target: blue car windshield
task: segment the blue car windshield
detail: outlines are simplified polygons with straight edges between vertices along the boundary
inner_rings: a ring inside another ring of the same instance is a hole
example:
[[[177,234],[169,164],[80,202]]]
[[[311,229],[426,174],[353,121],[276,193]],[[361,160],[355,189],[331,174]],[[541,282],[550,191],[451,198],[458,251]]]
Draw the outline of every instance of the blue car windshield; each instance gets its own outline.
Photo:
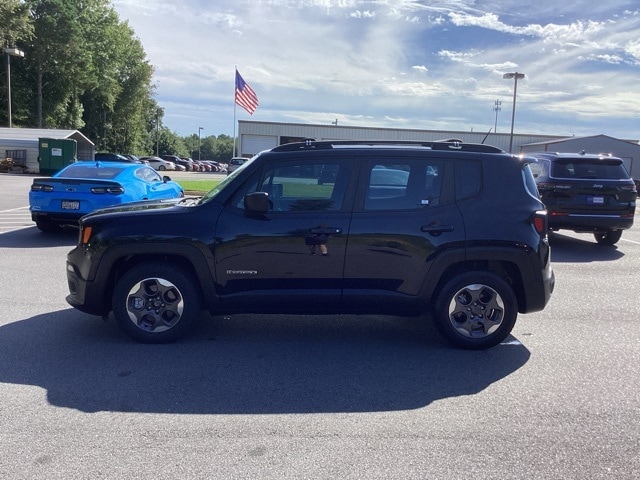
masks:
[[[121,167],[105,166],[96,167],[94,163],[91,165],[71,165],[62,172],[61,171],[59,177],[68,178],[85,178],[92,179],[96,178],[107,179],[113,179],[125,169]]]

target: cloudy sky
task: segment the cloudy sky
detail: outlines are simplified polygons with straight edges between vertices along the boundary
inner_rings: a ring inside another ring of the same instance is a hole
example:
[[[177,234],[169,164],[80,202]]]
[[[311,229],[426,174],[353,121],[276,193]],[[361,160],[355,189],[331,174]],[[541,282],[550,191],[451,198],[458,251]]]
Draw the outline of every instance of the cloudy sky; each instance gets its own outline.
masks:
[[[497,117],[497,132],[510,131],[514,81],[502,79],[505,72],[523,72],[527,77],[518,81],[515,132],[560,135],[607,135],[628,139],[640,139],[640,3],[636,0],[577,1],[539,0],[528,2],[518,0],[166,0],[112,0],[121,19],[128,22],[142,42],[155,72],[158,104],[165,109],[164,125],[184,136],[204,128],[202,135],[234,134],[234,67],[258,94],[259,107],[252,116],[237,106],[236,120],[325,124],[338,121],[338,125],[487,132],[496,122],[495,102],[502,102]]]

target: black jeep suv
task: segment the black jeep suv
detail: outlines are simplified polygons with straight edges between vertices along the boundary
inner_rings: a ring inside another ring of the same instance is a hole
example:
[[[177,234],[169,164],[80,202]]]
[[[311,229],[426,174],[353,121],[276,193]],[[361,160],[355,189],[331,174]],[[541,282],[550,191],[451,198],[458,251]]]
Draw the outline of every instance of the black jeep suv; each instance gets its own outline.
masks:
[[[553,230],[566,229],[578,232],[592,232],[597,242],[604,245],[613,245],[619,241],[623,230],[628,229],[633,225],[637,194],[636,187],[620,158],[609,156],[583,153],[532,153],[539,161],[531,167],[534,174],[541,198],[548,211],[549,217],[549,228]]]
[[[369,313],[414,316],[430,313],[441,334],[457,347],[476,349],[492,347],[505,339],[513,328],[518,313],[537,312],[546,306],[554,286],[547,235],[547,214],[539,198],[529,164],[535,158],[511,156],[494,147],[448,142],[393,144],[382,142],[309,142],[282,145],[252,158],[203,197],[157,202],[144,202],[100,210],[81,218],[78,245],[68,254],[67,271],[70,294],[66,301],[83,312],[106,316],[112,311],[120,327],[139,342],[165,342],[175,340],[191,327],[203,308],[214,314],[252,313],[291,313],[304,314]]]

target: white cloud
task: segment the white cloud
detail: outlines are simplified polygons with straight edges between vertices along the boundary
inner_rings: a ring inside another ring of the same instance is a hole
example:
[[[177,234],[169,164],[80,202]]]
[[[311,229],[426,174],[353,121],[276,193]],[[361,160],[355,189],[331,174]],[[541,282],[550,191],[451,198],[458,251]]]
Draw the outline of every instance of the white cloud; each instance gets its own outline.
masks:
[[[640,64],[640,15],[618,5],[617,0],[607,3],[539,1],[531,6],[510,0],[499,2],[500,12],[488,0],[269,0],[241,2],[234,0],[155,0],[114,0],[117,11],[134,28],[156,70],[159,103],[166,109],[165,123],[180,132],[191,132],[195,125],[205,126],[210,133],[232,133],[234,66],[257,92],[261,105],[251,119],[267,121],[304,121],[326,123],[340,118],[340,124],[458,129],[472,124],[479,130],[493,125],[494,113],[491,107],[496,98],[509,99],[514,84],[502,80],[502,72],[519,70],[527,74],[518,90],[518,120],[534,129],[556,124],[556,116],[570,113],[589,129],[587,117],[601,119],[592,126],[599,134],[604,126],[627,129],[619,136],[640,137],[628,120],[629,110],[619,98],[640,96],[636,73],[627,67]]]

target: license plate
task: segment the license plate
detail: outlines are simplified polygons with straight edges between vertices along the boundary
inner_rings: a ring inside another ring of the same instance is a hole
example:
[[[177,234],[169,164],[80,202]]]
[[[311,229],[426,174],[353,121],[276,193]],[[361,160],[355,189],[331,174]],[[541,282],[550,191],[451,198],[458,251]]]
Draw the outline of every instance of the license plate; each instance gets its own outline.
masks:
[[[62,201],[61,204],[61,208],[64,210],[78,210],[80,206],[80,202],[78,201]]]
[[[604,203],[604,197],[600,196],[591,196],[587,198],[588,204],[601,205],[605,204]]]

